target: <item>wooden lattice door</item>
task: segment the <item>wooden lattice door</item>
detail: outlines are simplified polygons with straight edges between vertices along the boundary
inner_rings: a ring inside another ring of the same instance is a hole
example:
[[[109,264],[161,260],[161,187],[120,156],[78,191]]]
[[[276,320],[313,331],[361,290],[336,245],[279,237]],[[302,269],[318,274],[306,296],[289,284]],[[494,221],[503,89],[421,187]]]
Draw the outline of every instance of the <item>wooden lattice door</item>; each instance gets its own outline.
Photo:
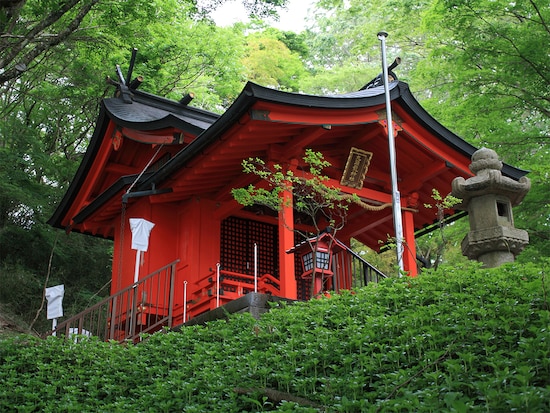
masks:
[[[257,244],[258,270],[258,275],[270,274],[279,279],[278,240],[278,231],[276,226],[267,223],[234,217],[229,217],[222,222],[221,229],[221,236],[220,257],[221,265],[224,270],[250,275],[254,275],[254,245]]]

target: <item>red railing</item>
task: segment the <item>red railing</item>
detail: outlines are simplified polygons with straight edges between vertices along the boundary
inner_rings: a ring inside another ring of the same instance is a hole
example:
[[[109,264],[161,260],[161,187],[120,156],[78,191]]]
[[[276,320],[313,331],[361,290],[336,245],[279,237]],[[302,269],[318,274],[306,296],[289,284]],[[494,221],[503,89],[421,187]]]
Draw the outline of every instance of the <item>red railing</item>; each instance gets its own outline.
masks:
[[[245,295],[251,292],[256,292],[278,296],[280,295],[280,281],[271,274],[264,274],[256,278],[252,275],[224,270],[220,268],[213,271],[209,274],[198,281],[194,286],[187,304],[186,321],[206,311],[212,310],[229,302]]]
[[[152,333],[160,330],[164,327],[172,327],[173,316],[174,286],[177,260],[142,278],[136,283],[101,301],[82,312],[58,324],[51,334],[69,337],[73,335],[97,336],[102,340],[130,341],[134,342],[138,341],[142,333]]]
[[[153,333],[167,327],[183,324],[189,320],[205,312],[216,309],[251,292],[280,296],[280,280],[270,274],[263,274],[256,278],[252,275],[225,270],[220,266],[194,283],[190,284],[185,304],[174,305],[176,267],[178,259],[117,293],[104,299],[86,310],[60,323],[50,334],[68,337],[75,335],[97,336],[102,340],[109,340],[138,342],[142,333]],[[354,252],[349,249],[336,254],[333,258],[333,275],[330,289],[337,292],[362,286],[372,282],[377,282],[386,276]]]

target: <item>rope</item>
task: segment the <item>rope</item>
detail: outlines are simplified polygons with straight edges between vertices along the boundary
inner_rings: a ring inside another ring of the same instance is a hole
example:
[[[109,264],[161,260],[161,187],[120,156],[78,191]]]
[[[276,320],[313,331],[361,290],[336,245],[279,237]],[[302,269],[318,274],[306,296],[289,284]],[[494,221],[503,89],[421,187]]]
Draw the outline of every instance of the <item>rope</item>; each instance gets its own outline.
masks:
[[[118,270],[116,287],[116,291],[121,291],[122,263],[125,228],[126,203],[123,202],[122,205],[120,227],[119,257],[118,262]],[[137,177],[132,183],[127,190],[126,194],[130,193],[130,192],[139,180],[147,170],[153,162],[156,157],[159,153],[162,148],[163,148],[164,144],[160,144],[156,151],[151,158]]]
[[[377,206],[375,205],[368,204],[364,202],[361,200],[353,199],[353,197],[352,196],[348,194],[344,194],[343,197],[345,199],[349,199],[364,209],[370,211],[380,211],[384,209],[392,206],[392,203],[385,203]]]
[[[117,292],[121,290],[122,264],[123,249],[124,241],[124,233],[126,209],[126,205],[124,202],[122,205],[121,215],[120,234],[118,265],[116,288]]]
[[[355,195],[345,193],[341,194],[341,198],[349,201],[361,207],[366,210],[375,212],[380,211],[386,208],[394,206],[392,203],[386,203],[379,205],[374,205],[366,203],[360,199]],[[418,212],[418,210],[416,209],[405,207],[401,207],[401,210],[404,210],[414,212]],[[324,195],[328,194],[326,190],[325,192],[321,187],[316,189]]]
[[[152,163],[164,145],[164,144],[159,145],[159,146],[157,150],[143,169],[138,176],[130,186],[126,192],[126,194],[130,193],[130,192],[142,176]]]
[[[392,207],[392,203],[385,203],[380,205],[376,205],[368,204],[364,202],[356,197],[350,194],[343,194],[341,198],[349,200],[358,205],[364,209],[370,211],[380,211],[388,207]],[[418,212],[418,210],[413,208],[405,207],[401,207],[401,210],[404,210],[414,212]]]

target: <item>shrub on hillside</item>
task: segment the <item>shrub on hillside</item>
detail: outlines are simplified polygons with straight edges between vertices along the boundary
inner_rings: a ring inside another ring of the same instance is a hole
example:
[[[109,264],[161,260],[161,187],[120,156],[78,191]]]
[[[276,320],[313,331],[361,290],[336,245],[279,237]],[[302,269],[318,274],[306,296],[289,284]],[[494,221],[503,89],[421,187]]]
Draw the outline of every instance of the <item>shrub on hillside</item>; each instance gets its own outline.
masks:
[[[336,296],[290,305],[271,311],[258,321],[246,314],[176,332],[155,334],[134,347],[83,339],[77,343],[52,337],[45,341],[25,336],[3,340],[0,345],[0,411],[48,411],[255,412],[259,411],[328,412],[391,412],[550,411],[550,313],[548,293],[550,286],[544,267],[512,264],[488,271],[469,263],[465,268],[440,268],[435,272],[427,271],[417,278],[388,279],[379,284]]]

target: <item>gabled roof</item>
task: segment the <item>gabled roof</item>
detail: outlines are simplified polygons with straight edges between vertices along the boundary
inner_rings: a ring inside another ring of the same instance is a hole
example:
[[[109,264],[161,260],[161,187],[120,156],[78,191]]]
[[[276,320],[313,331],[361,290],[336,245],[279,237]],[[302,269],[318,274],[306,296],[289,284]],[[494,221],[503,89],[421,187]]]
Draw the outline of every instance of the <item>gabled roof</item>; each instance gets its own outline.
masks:
[[[332,165],[328,172],[335,183],[339,181],[351,146],[374,153],[360,197],[374,205],[391,201],[387,136],[384,128],[385,99],[383,86],[338,96],[316,96],[284,92],[248,83],[230,108],[221,116],[152,95],[136,91],[132,104],[123,103],[122,99],[112,98],[103,100],[96,129],[87,152],[69,189],[49,223],[61,229],[71,225],[74,230],[106,237],[112,236],[113,220],[120,212],[122,194],[128,187],[128,176],[132,176],[132,191],[146,191],[152,188],[170,188],[170,193],[156,196],[156,202],[177,202],[195,196],[207,196],[226,206],[229,213],[233,207],[230,189],[251,183],[252,177],[243,176],[241,164],[243,159],[258,156],[280,162],[302,158],[304,149],[310,148],[321,152]],[[444,194],[449,193],[452,179],[457,176],[470,177],[468,166],[475,148],[444,127],[426,112],[415,99],[406,83],[394,82],[390,84],[394,121],[398,126],[396,142],[401,195],[420,193],[421,202],[430,202],[433,188]],[[350,211],[347,236],[353,236],[374,248],[392,232],[391,209],[376,212]],[[170,144],[162,148],[166,155],[161,162],[156,162],[141,176],[142,169],[153,156],[159,145],[147,143],[147,134],[165,137]],[[420,229],[436,220],[435,213],[419,205],[415,219]],[[110,142],[117,130],[126,135],[123,150],[115,151]],[[503,174],[517,180],[527,172],[505,164]],[[136,140],[130,135],[139,132]]]
[[[101,149],[110,138],[108,130],[118,127],[137,131],[156,132],[160,135],[173,133],[177,131],[184,135],[188,135],[190,141],[208,128],[218,119],[220,115],[141,91],[135,90],[132,95],[132,104],[127,104],[119,97],[107,98],[102,100],[95,130],[82,161],[64,197],[48,222],[52,226],[69,230],[71,225],[67,220],[74,218],[66,215],[74,204],[92,169],[96,163]],[[135,181],[139,174],[122,174],[109,184],[109,190],[96,198],[94,203],[100,205],[114,195]],[[89,211],[88,202],[84,201],[85,206]]]
[[[133,96],[132,103],[128,104],[119,98],[109,98],[102,101],[103,106],[110,119],[111,119],[118,125],[144,131],[157,130],[165,128],[172,127],[193,133],[197,135],[201,133],[212,125],[220,116],[211,112],[206,111],[147,93],[135,90]]]
[[[258,101],[303,108],[335,111],[376,107],[385,103],[384,91],[383,87],[369,89],[342,95],[316,96],[284,92],[265,87],[249,82],[233,105],[222,115],[220,119],[202,134],[200,138],[183,150],[159,171],[141,185],[146,186],[155,181],[161,181],[190,160],[194,158],[196,154],[216,140],[239,119],[246,115],[249,110]],[[427,129],[440,138],[442,144],[453,148],[469,158],[478,149],[457,136],[438,122],[422,108],[411,92],[407,84],[402,82],[394,82],[390,85],[391,91],[391,100],[402,105],[405,111]],[[517,180],[527,172],[506,164],[503,168],[503,174]],[[301,121],[297,118],[295,123],[306,123]]]

